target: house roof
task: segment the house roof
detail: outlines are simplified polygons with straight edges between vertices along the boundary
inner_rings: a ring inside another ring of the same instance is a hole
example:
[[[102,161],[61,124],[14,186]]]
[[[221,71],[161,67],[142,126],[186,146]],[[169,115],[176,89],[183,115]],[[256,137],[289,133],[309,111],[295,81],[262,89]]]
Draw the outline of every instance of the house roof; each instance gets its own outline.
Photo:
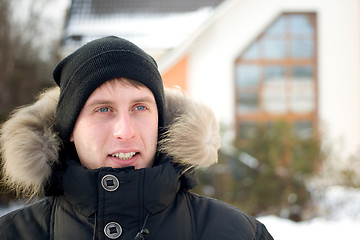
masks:
[[[165,13],[186,12],[195,11],[201,8],[206,7],[215,7],[224,0],[221,0],[161,0],[120,0],[93,0],[91,1],[87,0],[76,0],[72,2],[91,2],[90,6],[92,14],[105,14],[128,13]]]
[[[225,0],[135,0],[72,0],[72,1],[64,32],[63,51],[65,55],[87,42],[96,38],[109,35],[114,35],[128,39],[148,51],[162,51],[175,48],[181,44],[213,14],[215,8]]]

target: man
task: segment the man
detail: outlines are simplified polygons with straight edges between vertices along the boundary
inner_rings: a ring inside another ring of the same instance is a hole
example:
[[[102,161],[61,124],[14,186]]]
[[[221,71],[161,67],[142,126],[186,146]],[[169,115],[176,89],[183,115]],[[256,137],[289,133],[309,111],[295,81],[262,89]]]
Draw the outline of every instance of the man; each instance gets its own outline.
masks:
[[[194,169],[208,166],[216,162],[219,145],[217,124],[211,111],[181,95],[168,92],[165,97],[162,81],[155,62],[148,54],[130,42],[116,37],[106,37],[88,43],[60,62],[55,68],[53,76],[60,89],[52,89],[42,95],[36,103],[16,111],[3,126],[1,132],[1,149],[4,162],[3,171],[7,185],[30,195],[46,195],[43,199],[7,215],[0,219],[0,239],[194,239],[273,239],[261,223],[237,209],[220,201],[196,195],[188,191],[196,185]]]

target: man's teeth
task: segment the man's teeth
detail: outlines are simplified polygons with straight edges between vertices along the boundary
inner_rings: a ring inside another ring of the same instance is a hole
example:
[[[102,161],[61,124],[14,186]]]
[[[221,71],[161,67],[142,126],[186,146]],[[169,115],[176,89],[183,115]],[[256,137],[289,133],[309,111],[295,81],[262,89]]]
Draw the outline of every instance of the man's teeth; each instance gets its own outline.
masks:
[[[124,160],[126,160],[131,158],[137,153],[135,152],[130,152],[128,153],[116,153],[111,156]]]

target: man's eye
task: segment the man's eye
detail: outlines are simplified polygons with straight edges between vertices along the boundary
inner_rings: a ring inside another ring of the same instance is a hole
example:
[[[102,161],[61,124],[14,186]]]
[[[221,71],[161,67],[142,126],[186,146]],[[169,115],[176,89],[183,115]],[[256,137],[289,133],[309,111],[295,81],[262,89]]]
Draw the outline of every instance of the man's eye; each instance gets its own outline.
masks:
[[[109,112],[110,110],[110,109],[106,107],[103,107],[99,109],[98,112]]]
[[[137,107],[136,105],[135,110],[140,111],[146,110],[147,108],[145,106],[141,105],[138,106]]]

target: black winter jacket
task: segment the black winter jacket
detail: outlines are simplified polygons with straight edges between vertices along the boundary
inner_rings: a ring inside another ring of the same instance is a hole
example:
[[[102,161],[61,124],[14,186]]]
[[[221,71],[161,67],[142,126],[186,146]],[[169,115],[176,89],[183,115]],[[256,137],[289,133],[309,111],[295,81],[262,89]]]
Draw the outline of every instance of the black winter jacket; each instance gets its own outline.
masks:
[[[190,144],[175,138],[183,138],[180,133],[171,132],[171,127],[176,125],[176,121],[170,120],[169,134],[164,138],[172,141],[163,141],[159,149],[171,156],[172,161],[167,160],[160,162],[154,167],[136,170],[128,168],[120,169],[104,168],[89,170],[80,165],[76,156],[70,151],[62,158],[52,152],[59,149],[58,139],[49,127],[36,127],[32,121],[23,121],[25,115],[35,116],[39,126],[46,125],[46,121],[53,116],[53,112],[43,115],[44,107],[41,102],[49,103],[52,98],[58,96],[55,90],[49,92],[33,105],[19,111],[2,128],[2,152],[5,160],[4,171],[9,185],[37,195],[46,186],[47,190],[41,192],[48,195],[41,200],[0,218],[0,239],[7,239],[154,239],[158,240],[165,239],[207,240],[212,239],[267,240],[272,238],[264,226],[252,217],[237,209],[223,202],[191,193],[188,191],[196,185],[193,174],[193,168],[205,167],[213,163],[218,147],[216,128],[208,114],[196,117],[198,121],[194,122],[185,117],[180,124],[188,127],[192,123],[191,131],[197,131]],[[22,151],[15,156],[7,154],[8,149],[13,150],[11,145],[16,137],[11,132],[14,127],[37,132],[37,137],[32,136],[26,144],[16,146]],[[183,110],[172,115],[185,116],[185,112],[194,117],[201,106],[195,105],[192,113],[191,101],[181,96],[180,100],[187,105]],[[209,156],[209,145],[205,152],[200,150],[208,139],[197,140],[197,135],[209,135],[214,149]],[[22,169],[19,165],[12,170],[12,164],[27,160],[31,162]],[[185,157],[196,143],[200,145],[190,158]],[[174,96],[168,94],[168,103],[179,102]],[[56,168],[61,162],[66,168]],[[210,132],[203,133],[204,128],[209,128]],[[27,149],[29,142],[33,145]],[[29,156],[30,151],[35,156]],[[175,140],[176,146],[171,145]]]

